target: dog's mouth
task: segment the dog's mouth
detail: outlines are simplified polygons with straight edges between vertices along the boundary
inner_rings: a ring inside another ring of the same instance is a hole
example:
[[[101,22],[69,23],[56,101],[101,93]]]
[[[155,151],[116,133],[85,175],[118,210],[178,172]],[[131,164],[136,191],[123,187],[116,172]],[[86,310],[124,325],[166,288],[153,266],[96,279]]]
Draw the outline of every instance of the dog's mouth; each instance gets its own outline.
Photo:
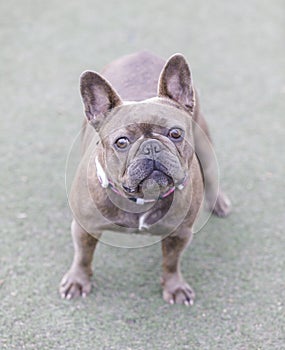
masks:
[[[163,171],[165,169],[159,169],[155,166],[148,171],[144,173],[144,178],[139,178],[134,181],[130,181],[129,185],[127,183],[123,185],[124,191],[130,195],[144,194],[148,193],[148,195],[155,194],[167,191],[170,187],[174,186],[174,180],[170,175]],[[162,168],[161,164],[159,168]]]
[[[129,187],[127,185],[123,185],[123,189],[129,194],[135,194],[142,193],[145,191],[149,192],[157,190],[159,188],[162,192],[163,190],[165,191],[170,187],[174,186],[174,182],[173,179],[169,176],[160,171],[156,170],[154,170],[151,174],[141,181],[139,182],[137,186]]]

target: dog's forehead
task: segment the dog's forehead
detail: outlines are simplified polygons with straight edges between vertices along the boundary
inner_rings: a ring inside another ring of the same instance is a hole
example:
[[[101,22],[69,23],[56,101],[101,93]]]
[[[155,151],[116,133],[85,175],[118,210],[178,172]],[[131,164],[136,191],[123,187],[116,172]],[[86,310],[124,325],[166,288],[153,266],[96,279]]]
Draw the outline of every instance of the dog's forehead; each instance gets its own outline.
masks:
[[[169,129],[173,127],[179,127],[183,129],[191,129],[191,116],[186,112],[171,105],[154,102],[147,102],[141,102],[127,103],[114,109],[107,118],[107,119],[100,131],[101,137],[105,137],[121,129],[124,129],[133,132],[139,131],[144,134],[150,133],[159,129]]]

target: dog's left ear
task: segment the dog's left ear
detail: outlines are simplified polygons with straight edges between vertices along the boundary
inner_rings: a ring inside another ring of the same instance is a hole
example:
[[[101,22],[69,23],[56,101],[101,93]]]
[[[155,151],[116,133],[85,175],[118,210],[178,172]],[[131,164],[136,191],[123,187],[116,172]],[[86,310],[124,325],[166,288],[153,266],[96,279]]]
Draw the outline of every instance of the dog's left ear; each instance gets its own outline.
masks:
[[[175,54],[167,61],[161,73],[159,81],[158,90],[158,97],[167,97],[177,102],[183,106],[188,112],[193,112],[195,103],[195,93],[193,87],[191,73],[189,66],[186,60],[183,55],[179,54]]]

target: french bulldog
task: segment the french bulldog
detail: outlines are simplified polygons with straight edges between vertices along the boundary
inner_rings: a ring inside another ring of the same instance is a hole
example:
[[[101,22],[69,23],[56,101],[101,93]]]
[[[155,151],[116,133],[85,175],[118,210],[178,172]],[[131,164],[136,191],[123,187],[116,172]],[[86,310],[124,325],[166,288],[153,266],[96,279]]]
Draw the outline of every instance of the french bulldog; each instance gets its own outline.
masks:
[[[204,198],[208,209],[218,216],[223,217],[229,214],[231,205],[226,195],[220,190],[215,169],[215,158],[207,125],[201,111],[197,92],[194,88],[190,68],[183,54],[174,54],[167,62],[149,52],[141,52],[121,58],[106,66],[101,75],[92,71],[85,71],[80,78],[80,89],[86,117],[82,133],[82,157],[70,191],[69,201],[73,216],[71,229],[74,246],[74,257],[72,265],[61,281],[60,292],[62,298],[69,299],[80,296],[84,297],[91,292],[92,259],[94,251],[103,231],[108,230],[139,233],[147,233],[161,236],[162,252],[162,279],[163,299],[170,304],[179,304],[192,305],[195,297],[193,289],[185,281],[180,270],[180,255],[191,240],[194,223]]]

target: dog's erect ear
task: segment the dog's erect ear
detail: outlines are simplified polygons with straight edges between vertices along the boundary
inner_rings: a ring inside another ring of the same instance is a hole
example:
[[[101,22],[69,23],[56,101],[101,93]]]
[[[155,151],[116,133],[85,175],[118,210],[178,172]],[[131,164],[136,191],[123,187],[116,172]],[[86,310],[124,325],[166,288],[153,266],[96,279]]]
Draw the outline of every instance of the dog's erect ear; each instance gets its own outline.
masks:
[[[191,71],[187,62],[183,55],[179,54],[175,54],[167,61],[161,73],[159,81],[158,92],[158,97],[167,97],[174,100],[180,104],[186,109],[191,112],[193,112],[195,103],[195,95],[192,83]]]
[[[112,109],[122,104],[122,102],[119,96],[116,91],[112,88],[111,84],[100,75],[97,72],[87,71],[81,74],[80,81],[80,90],[85,110],[85,113],[88,120],[95,128],[98,131],[105,114]]]

